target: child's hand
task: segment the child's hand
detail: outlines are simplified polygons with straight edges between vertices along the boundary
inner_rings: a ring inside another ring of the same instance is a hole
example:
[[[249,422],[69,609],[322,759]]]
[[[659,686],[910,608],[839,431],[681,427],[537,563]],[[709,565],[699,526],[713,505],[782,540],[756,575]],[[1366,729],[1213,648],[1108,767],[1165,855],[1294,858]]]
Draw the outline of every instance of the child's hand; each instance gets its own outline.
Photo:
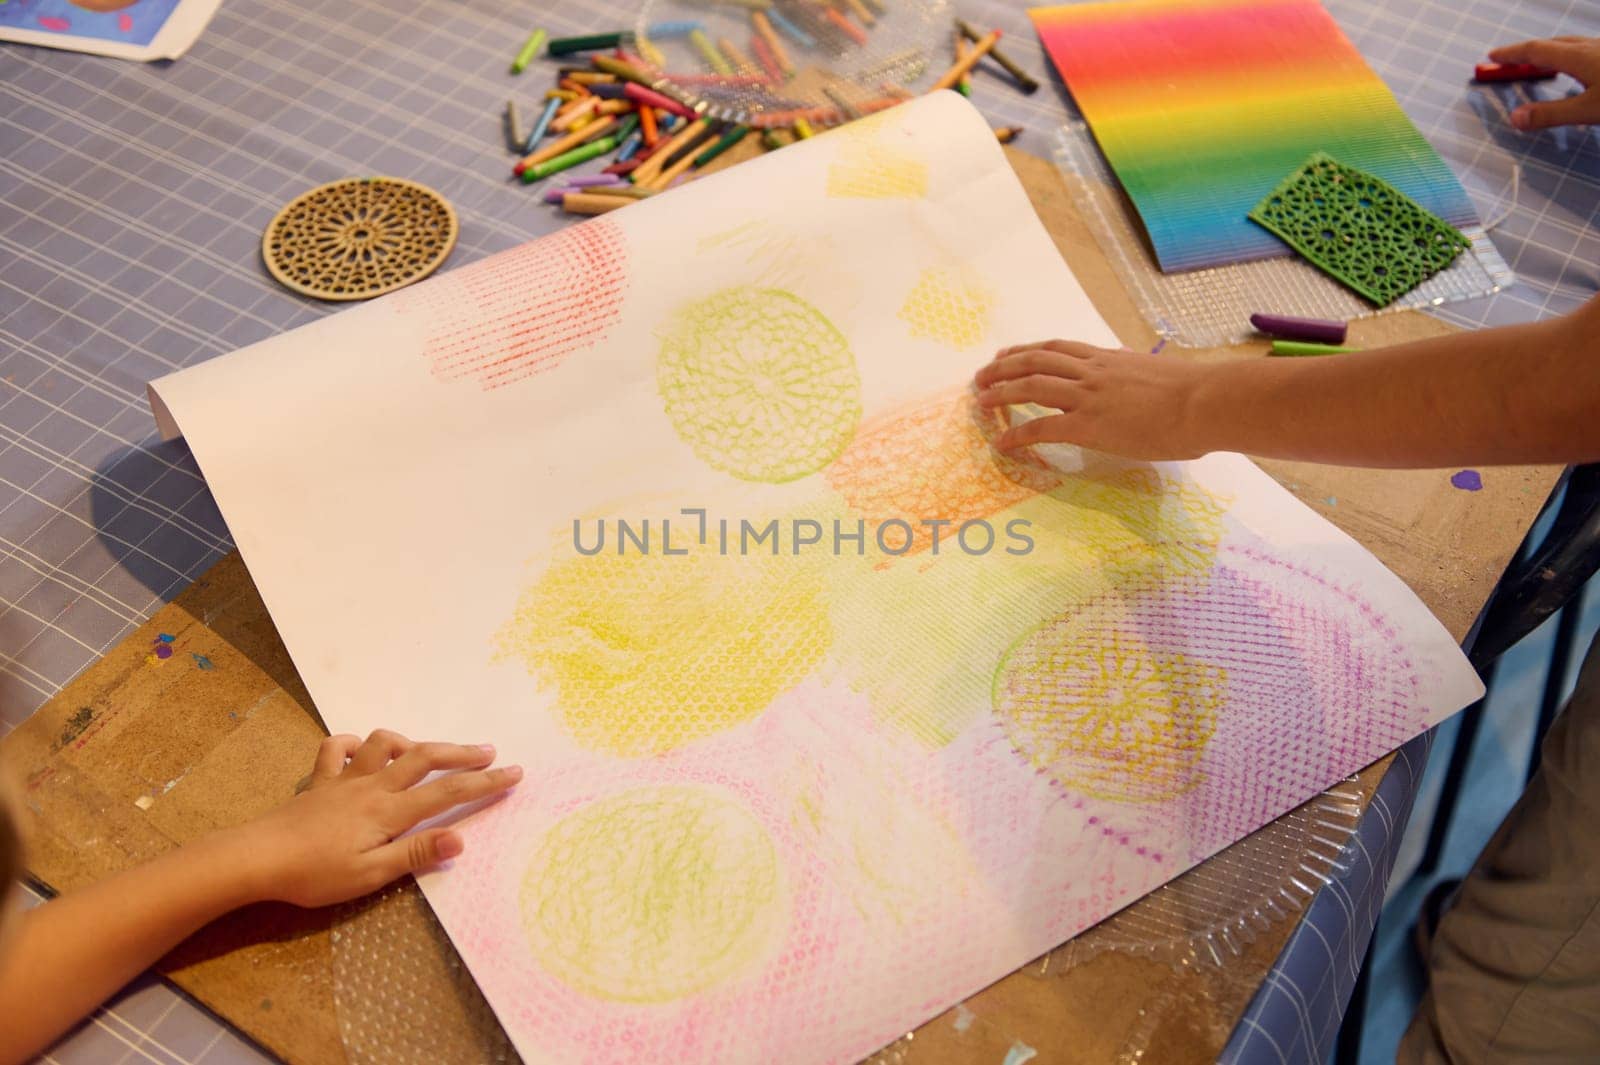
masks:
[[[1042,417],[1009,428],[996,439],[995,446],[1004,451],[1035,443],[1069,443],[1137,459],[1156,460],[1194,458],[1212,449],[1203,441],[1196,406],[1206,367],[1183,360],[1102,349],[1079,343],[1053,340],[1004,349],[975,375],[979,405],[991,408],[1030,403],[1060,410],[1060,414]]]
[[[278,808],[232,832],[241,858],[251,870],[255,897],[315,908],[367,894],[408,872],[416,872],[460,854],[463,844],[459,834],[443,827],[396,839],[419,823],[466,804],[501,794],[522,778],[519,766],[486,769],[494,758],[493,748],[439,743],[418,743],[380,729],[363,741],[354,736],[332,736],[322,742],[308,789]],[[436,770],[446,774],[423,783]]]
[[[1497,48],[1489,52],[1489,58],[1496,63],[1525,63],[1554,69],[1570,75],[1586,88],[1582,93],[1561,99],[1523,104],[1511,113],[1511,123],[1519,130],[1537,130],[1566,125],[1600,123],[1600,38],[1564,36],[1551,39],[1529,41]]]

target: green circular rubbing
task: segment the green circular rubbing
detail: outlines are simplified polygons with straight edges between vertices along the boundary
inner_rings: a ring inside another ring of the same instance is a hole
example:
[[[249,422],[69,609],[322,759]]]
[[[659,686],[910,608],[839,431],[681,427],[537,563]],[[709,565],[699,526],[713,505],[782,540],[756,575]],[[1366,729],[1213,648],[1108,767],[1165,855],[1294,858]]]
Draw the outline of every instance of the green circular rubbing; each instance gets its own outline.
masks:
[[[778,289],[734,287],[684,306],[662,329],[656,379],[667,414],[680,438],[708,465],[742,479],[770,483],[789,482],[816,472],[836,458],[852,438],[861,415],[860,382],[854,357],[844,336],[817,310],[799,297]]]
[[[438,193],[420,184],[395,177],[345,179],[311,189],[286,205],[266,228],[262,243],[263,260],[274,278],[292,290],[321,300],[340,301],[367,299],[390,292],[429,275],[444,261],[456,243],[459,227],[453,207]]]

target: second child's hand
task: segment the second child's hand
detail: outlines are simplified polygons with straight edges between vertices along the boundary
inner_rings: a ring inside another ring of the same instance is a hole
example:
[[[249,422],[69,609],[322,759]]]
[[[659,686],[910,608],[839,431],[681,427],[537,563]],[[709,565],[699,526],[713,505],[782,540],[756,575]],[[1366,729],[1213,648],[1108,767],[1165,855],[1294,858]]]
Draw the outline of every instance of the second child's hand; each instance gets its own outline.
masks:
[[[1600,124],[1600,38],[1565,36],[1549,39],[1533,40],[1496,48],[1489,53],[1489,58],[1496,63],[1533,65],[1557,70],[1572,77],[1584,86],[1584,91],[1566,98],[1522,104],[1511,113],[1511,122],[1518,130],[1531,131],[1569,125]]]

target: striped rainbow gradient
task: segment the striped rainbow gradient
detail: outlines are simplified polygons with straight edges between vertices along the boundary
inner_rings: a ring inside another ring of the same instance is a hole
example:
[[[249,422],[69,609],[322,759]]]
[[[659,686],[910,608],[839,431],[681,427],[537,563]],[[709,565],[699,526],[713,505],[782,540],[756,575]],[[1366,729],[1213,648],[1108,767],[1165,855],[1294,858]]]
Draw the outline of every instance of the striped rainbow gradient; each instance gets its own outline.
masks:
[[[1162,271],[1171,272],[1292,254],[1282,241],[1246,218],[1247,212],[1314,151],[1323,150],[1341,162],[1378,175],[1457,227],[1477,224],[1476,211],[1452,172],[1404,114],[1397,101],[1316,0],[1121,0],[1030,9],[1035,28],[1145,225]]]

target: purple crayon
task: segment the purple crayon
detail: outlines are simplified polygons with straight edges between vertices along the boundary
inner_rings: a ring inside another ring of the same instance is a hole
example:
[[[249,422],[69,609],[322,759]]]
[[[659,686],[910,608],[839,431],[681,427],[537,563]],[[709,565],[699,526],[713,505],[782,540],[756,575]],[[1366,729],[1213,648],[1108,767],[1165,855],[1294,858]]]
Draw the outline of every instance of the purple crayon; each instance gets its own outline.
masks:
[[[567,193],[592,188],[618,185],[625,183],[620,176],[602,174],[576,178],[546,191],[542,198],[545,203],[561,203]]]
[[[1275,337],[1337,345],[1342,344],[1346,340],[1347,324],[1340,321],[1314,319],[1258,313],[1250,315],[1250,323],[1261,332]]]

